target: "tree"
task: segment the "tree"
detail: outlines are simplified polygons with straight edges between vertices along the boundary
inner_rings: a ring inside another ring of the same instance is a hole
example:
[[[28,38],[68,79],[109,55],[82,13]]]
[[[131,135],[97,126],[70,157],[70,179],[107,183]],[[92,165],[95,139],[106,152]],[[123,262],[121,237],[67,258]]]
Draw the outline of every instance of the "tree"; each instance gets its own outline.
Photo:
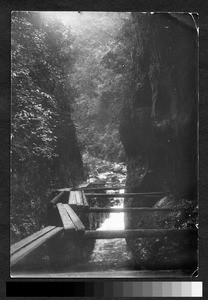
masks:
[[[75,135],[75,128],[71,118],[71,107],[74,96],[74,90],[71,86],[71,72],[75,59],[75,54],[72,48],[73,39],[68,28],[58,21],[50,22],[45,20],[43,13],[31,12],[13,12],[12,17],[12,166],[13,170],[12,187],[12,204],[11,219],[14,231],[18,232],[21,222],[22,214],[25,214],[25,208],[28,212],[25,224],[21,230],[23,234],[28,234],[32,230],[39,228],[43,223],[45,202],[43,199],[50,193],[51,189],[74,184],[82,178],[82,162]]]
[[[78,58],[74,70],[74,84],[78,94],[75,100],[73,117],[77,127],[78,136],[82,146],[83,150],[88,152],[93,156],[114,161],[124,160],[124,151],[119,137],[118,128],[119,115],[122,104],[126,81],[125,76],[127,75],[129,66],[126,58],[129,54],[125,53],[126,49],[122,31],[124,24],[128,23],[129,13],[84,13],[80,19],[79,27],[75,31],[75,44],[78,51]]]

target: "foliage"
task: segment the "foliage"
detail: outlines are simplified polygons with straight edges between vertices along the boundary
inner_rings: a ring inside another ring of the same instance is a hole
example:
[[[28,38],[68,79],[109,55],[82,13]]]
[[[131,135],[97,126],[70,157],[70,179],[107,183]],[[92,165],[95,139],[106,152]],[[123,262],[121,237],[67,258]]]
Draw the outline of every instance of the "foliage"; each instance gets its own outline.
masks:
[[[124,91],[128,82],[126,78],[130,64],[129,41],[126,37],[131,24],[128,13],[84,13],[80,15],[79,23],[76,28],[65,25],[57,19],[40,12],[12,12],[12,195],[11,216],[12,232],[28,234],[34,228],[39,228],[44,222],[44,213],[45,199],[53,188],[73,185],[83,178],[82,163],[80,151],[89,156],[110,161],[124,161],[125,157],[118,131],[120,110],[122,105]],[[25,209],[27,216],[24,227],[20,230],[21,219]],[[84,169],[90,173],[91,167],[89,158],[88,162],[89,166]],[[78,144],[76,138],[76,131],[78,136]]]
[[[125,157],[118,130],[120,111],[125,94],[124,92],[126,88],[128,74],[128,70],[130,66],[130,54],[126,42],[125,35],[122,31],[125,23],[128,23],[126,32],[129,28],[129,13],[93,13],[93,15],[83,13],[83,17],[80,17],[81,27],[78,32],[76,31],[75,45],[78,50],[78,59],[75,66],[73,80],[78,93],[74,105],[74,122],[76,123],[78,136],[83,151],[87,151],[93,156],[113,161],[124,161]]]
[[[44,199],[52,188],[73,184],[82,177],[82,163],[75,135],[75,129],[71,117],[71,106],[74,96],[74,91],[70,84],[70,73],[75,60],[75,55],[71,47],[73,40],[69,30],[60,21],[46,21],[41,13],[33,12],[12,12],[12,18],[12,170],[12,196],[11,217],[13,229],[19,227],[18,222],[21,218],[23,213],[27,213],[29,219],[25,229],[27,234],[32,230],[28,229],[33,221],[36,229],[42,225],[44,216],[41,212],[45,204]],[[34,215],[34,209],[40,212]]]

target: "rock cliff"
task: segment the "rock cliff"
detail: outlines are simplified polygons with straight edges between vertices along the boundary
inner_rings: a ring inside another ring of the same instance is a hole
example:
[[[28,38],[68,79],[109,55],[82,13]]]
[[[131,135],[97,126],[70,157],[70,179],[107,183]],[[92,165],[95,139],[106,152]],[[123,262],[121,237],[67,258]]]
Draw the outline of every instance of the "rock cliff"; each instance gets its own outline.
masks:
[[[121,139],[128,159],[127,170],[127,184],[131,192],[142,191],[169,191],[174,195],[171,202],[173,207],[182,203],[182,199],[186,199],[185,209],[190,209],[190,203],[196,203],[197,193],[197,89],[198,82],[197,71],[198,64],[197,57],[198,39],[196,25],[196,21],[192,15],[188,14],[132,13],[132,19],[135,32],[135,42],[132,51],[132,69],[130,87],[131,91],[123,104],[123,111],[120,126]],[[157,219],[150,213],[143,221],[138,217],[134,217],[128,214],[126,221],[126,228],[149,228],[149,222],[157,228],[164,228],[164,215],[162,214]],[[144,268],[155,268],[154,256],[150,249],[150,242],[141,248],[139,240],[129,242],[129,246],[133,247],[136,261],[140,266],[141,249],[150,252],[142,266]],[[131,199],[125,202],[125,206],[153,206],[157,200],[147,200]],[[171,267],[190,265],[185,258],[178,264],[170,263]],[[160,263],[157,268],[163,265],[164,250],[161,250]],[[172,247],[173,253],[177,252],[178,241]],[[172,217],[176,221],[177,217],[169,216],[168,224],[173,223]],[[192,219],[193,224],[196,220],[195,214]],[[162,207],[166,207],[165,200]],[[193,259],[196,263],[196,254]],[[156,242],[152,240],[151,246]],[[186,224],[186,216],[183,220]]]

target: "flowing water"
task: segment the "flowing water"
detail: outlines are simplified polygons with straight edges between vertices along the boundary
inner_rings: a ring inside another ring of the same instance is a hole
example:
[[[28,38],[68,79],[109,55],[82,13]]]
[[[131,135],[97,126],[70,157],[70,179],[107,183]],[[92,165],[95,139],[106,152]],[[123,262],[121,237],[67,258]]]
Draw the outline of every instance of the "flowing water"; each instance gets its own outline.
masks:
[[[82,271],[108,271],[129,270],[133,270],[133,264],[131,254],[127,249],[126,240],[119,238],[114,239],[100,239],[96,240],[94,248],[89,260],[85,263],[80,263],[72,266],[71,271],[81,272]],[[118,213],[110,213],[109,218],[106,219],[98,230],[124,230],[124,212]],[[116,208],[123,207],[123,201],[121,201],[119,205],[112,207]],[[121,193],[125,192],[122,189],[120,192]]]

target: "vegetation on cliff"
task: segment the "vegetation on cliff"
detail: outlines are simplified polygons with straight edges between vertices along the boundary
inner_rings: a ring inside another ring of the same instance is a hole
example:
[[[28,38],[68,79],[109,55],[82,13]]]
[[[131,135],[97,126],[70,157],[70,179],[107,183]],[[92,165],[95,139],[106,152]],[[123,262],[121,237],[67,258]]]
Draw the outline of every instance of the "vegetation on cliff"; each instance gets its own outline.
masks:
[[[74,91],[70,83],[70,75],[75,59],[75,54],[71,47],[73,39],[69,30],[60,22],[56,21],[50,22],[45,20],[40,13],[32,12],[12,12],[12,19],[12,174],[11,223],[11,238],[13,242],[19,238],[23,237],[40,228],[44,223],[45,215],[44,215],[47,196],[53,188],[58,188],[75,184],[83,178],[82,161],[76,138],[74,125],[71,118],[71,107],[74,97]]]
[[[12,12],[12,131],[11,140],[12,144],[11,227],[11,238],[13,242],[31,233],[44,225],[45,213],[45,206],[52,189],[67,186],[73,186],[84,179],[87,175],[96,176],[96,167],[92,171],[95,161],[105,161],[111,164],[125,160],[125,156],[118,132],[120,100],[123,96],[124,84],[123,76],[124,68],[122,55],[123,47],[122,41],[118,42],[119,32],[130,14],[108,13],[70,13],[67,17],[67,23],[63,22],[63,18],[57,18],[55,13],[33,12]],[[109,60],[113,61],[113,69],[109,69]],[[81,153],[84,160],[84,169],[82,161]],[[79,19],[78,24],[75,19]]]

